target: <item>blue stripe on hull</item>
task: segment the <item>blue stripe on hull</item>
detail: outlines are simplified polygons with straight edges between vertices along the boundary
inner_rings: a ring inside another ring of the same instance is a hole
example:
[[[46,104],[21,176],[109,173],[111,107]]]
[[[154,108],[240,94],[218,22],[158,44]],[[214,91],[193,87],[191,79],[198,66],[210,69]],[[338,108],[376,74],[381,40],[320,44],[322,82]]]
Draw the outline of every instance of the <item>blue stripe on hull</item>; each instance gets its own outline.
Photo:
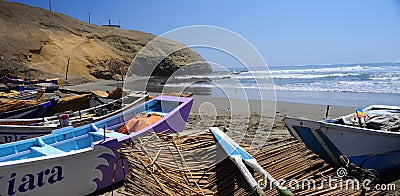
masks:
[[[394,152],[383,153],[379,154],[365,155],[349,157],[350,162],[362,167],[365,168],[375,169],[378,172],[380,181],[386,183],[391,182],[399,178],[400,174],[400,151],[392,151]]]

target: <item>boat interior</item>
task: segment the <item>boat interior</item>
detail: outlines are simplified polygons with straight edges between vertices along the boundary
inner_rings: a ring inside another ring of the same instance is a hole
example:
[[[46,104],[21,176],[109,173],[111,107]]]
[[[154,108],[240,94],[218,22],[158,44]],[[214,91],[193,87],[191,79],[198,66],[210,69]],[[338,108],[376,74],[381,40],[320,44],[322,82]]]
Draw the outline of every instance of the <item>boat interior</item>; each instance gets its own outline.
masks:
[[[371,129],[395,132],[400,132],[400,107],[388,106],[374,105],[364,109],[360,112],[356,112],[352,114],[350,114],[334,119],[326,119],[325,122],[343,125],[347,125],[354,126]]]

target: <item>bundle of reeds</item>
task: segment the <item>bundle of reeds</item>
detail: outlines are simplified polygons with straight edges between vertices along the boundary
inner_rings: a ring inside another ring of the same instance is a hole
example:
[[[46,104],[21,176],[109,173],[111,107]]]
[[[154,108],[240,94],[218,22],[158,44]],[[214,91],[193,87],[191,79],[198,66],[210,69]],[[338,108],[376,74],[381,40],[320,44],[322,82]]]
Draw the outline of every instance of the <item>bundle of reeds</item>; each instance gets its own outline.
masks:
[[[199,134],[182,136],[176,135],[151,134],[136,140],[121,150],[122,155],[128,160],[130,170],[121,193],[130,195],[235,195],[259,194],[254,187],[250,187],[234,163],[229,158],[218,160],[220,151],[212,135],[208,131]],[[276,179],[284,179],[288,182],[292,179],[300,180],[313,178],[318,186],[329,177],[337,179],[336,170],[327,164],[303,144],[291,138],[290,139],[272,142],[262,147],[254,156],[262,167]],[[332,189],[326,184],[317,190],[312,188],[307,189],[297,188],[290,190],[297,195],[360,195],[361,190],[339,189]],[[267,184],[263,190],[266,195],[279,195],[278,191]],[[255,179],[264,182],[260,174],[253,174]],[[383,193],[375,191],[367,193],[371,195],[379,195]],[[338,184],[340,180],[333,182]]]
[[[39,103],[40,103],[40,101],[32,100],[16,100],[4,99],[0,99],[0,113],[8,111],[12,111],[13,110],[27,107],[35,105]]]
[[[92,95],[90,94],[83,94],[81,95],[77,95],[66,97],[60,98],[57,102],[56,106],[54,110],[54,113],[57,113],[67,111],[77,111],[89,108],[90,106],[90,100],[92,99]]]

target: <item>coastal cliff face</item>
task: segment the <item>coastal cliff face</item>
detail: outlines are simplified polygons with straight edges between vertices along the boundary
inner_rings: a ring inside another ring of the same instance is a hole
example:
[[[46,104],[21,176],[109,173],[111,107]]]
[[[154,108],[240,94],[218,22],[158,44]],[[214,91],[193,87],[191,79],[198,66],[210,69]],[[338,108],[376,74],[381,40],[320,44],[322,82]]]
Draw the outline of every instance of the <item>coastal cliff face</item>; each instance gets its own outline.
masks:
[[[0,0],[0,62],[1,68],[26,68],[39,74],[46,74],[50,76],[65,76],[67,65],[69,60],[68,78],[81,78],[91,80],[100,78],[105,79],[115,79],[125,75],[134,57],[147,43],[156,37],[152,34],[131,30],[124,30],[119,28],[98,26],[83,22],[62,14],[43,9],[17,3],[11,3]],[[195,70],[199,73],[207,73],[211,71],[211,66],[205,62],[195,51],[171,40],[161,39],[158,52],[148,52],[141,56],[141,61],[148,63],[137,64],[132,71],[137,75],[149,75],[146,65],[156,62],[157,54],[165,49],[169,51],[173,48],[180,49],[162,60],[150,75],[159,76],[169,76],[176,70],[189,64],[196,64],[186,69]]]

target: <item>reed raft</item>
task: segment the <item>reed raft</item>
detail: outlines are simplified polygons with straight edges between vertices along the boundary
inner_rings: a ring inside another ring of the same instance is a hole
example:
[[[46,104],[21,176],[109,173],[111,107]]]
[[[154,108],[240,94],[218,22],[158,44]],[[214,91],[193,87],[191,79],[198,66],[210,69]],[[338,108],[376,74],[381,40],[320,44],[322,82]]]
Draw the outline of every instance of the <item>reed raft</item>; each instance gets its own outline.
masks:
[[[179,134],[168,135],[158,134],[149,134],[134,141],[121,149],[122,157],[127,159],[129,170],[123,188],[118,192],[128,195],[242,195],[257,194],[256,189],[249,186],[242,175],[231,160],[223,156],[210,132],[203,132],[198,134],[179,136]],[[296,195],[360,195],[362,190],[344,190],[347,188],[331,189],[322,181],[330,177],[339,180],[334,182],[339,187],[344,186],[339,184],[340,180],[336,175],[336,170],[327,164],[303,144],[290,137],[289,139],[269,143],[261,148],[254,156],[262,167],[276,179],[285,179],[288,183],[292,178],[300,181],[304,179],[314,179],[318,189],[306,188],[289,189]],[[279,195],[278,191],[270,186],[268,181],[266,186],[263,190],[266,195]],[[377,191],[368,191],[367,195],[380,195],[385,194]],[[262,177],[254,173],[254,179],[262,181]]]

